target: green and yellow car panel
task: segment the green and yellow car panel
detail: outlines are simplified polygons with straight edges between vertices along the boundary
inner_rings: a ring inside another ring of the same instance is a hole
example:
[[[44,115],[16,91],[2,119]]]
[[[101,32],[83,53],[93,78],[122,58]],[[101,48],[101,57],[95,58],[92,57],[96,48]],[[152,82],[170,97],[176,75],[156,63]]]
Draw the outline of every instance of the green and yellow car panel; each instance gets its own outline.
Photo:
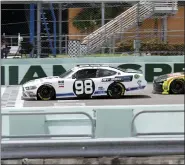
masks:
[[[177,72],[179,73],[174,73],[170,74],[162,75],[155,79],[153,83],[153,93],[158,93],[165,94],[165,95],[173,93],[173,94],[177,94],[184,93],[185,91],[185,87],[184,89],[185,83],[185,76],[184,72]],[[173,90],[172,88],[173,86]],[[178,89],[175,89],[176,88]],[[174,92],[171,92],[172,91]]]
[[[174,80],[178,80],[183,81],[184,84],[185,80],[185,75],[181,75],[181,76],[170,77],[170,78],[163,82],[163,86],[162,87],[163,91],[162,94],[169,94],[170,90],[170,86],[171,84]]]

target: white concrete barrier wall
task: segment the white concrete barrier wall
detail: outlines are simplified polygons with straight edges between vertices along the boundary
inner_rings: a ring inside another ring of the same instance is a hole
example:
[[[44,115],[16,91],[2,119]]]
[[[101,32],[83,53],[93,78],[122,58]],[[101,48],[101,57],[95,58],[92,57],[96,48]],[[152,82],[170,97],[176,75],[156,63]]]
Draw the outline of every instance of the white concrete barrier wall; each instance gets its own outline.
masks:
[[[129,68],[134,69],[138,69],[142,70],[147,82],[152,82],[155,77],[160,75],[169,73],[182,71],[184,67],[184,56],[166,56],[136,57],[127,56],[125,57],[97,57],[75,58],[43,59],[14,59],[2,60],[1,73],[1,85],[18,85],[26,82],[33,79],[38,78],[49,76],[57,76],[63,73],[67,70],[78,64],[96,63],[97,64],[106,64],[114,66],[118,66],[125,69]]]
[[[112,138],[116,137],[118,138],[127,137],[131,137],[131,126],[130,124],[134,116],[138,113],[145,110],[150,111],[158,110],[169,111],[176,111],[180,110],[184,111],[184,104],[180,105],[154,105],[121,106],[105,106],[101,107],[97,106],[71,107],[54,108],[48,107],[43,107],[13,108],[3,108],[2,111],[3,118],[2,127],[3,135],[7,135],[46,134],[58,134],[59,132],[63,134],[72,134],[76,129],[79,134],[85,133],[89,133],[91,129],[90,123],[87,117],[83,115],[44,115],[38,116],[37,115],[13,116],[8,114],[15,113],[24,112],[33,114],[38,111],[47,113],[48,112],[85,112],[91,116],[96,122],[96,138]],[[165,132],[163,131],[172,132],[174,131],[179,132],[184,132],[184,112],[180,113],[174,113],[172,114],[167,112],[163,114],[143,114],[139,116],[135,121],[134,125],[137,132]],[[62,132],[58,131],[62,128]],[[71,131],[68,130],[69,126]]]

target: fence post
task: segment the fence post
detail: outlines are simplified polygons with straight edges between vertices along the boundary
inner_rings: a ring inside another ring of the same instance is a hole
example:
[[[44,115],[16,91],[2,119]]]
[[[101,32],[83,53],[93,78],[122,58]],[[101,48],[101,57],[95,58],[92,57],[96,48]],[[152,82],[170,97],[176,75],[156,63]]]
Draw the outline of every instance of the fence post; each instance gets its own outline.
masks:
[[[140,55],[140,25],[141,27],[140,13],[141,4],[139,2],[137,5],[137,20],[136,35],[136,40],[134,42],[135,55],[138,56],[136,55]],[[142,8],[143,6],[145,4],[142,4]]]
[[[166,42],[167,42],[167,16],[164,16],[162,19],[162,30],[163,36],[162,34],[163,38],[163,41]]]
[[[64,36],[65,40],[65,53],[67,56],[68,52],[68,36],[66,35]]]
[[[53,42],[53,46],[52,51],[53,49],[52,53],[53,51],[53,56],[56,57],[56,18],[53,5],[52,4],[51,2],[50,4],[50,8],[53,21],[53,33],[54,37]]]
[[[41,40],[41,2],[37,2],[37,58],[40,58],[41,50],[41,42],[40,44]]]
[[[58,12],[59,14],[58,18],[59,16],[59,54],[62,54],[62,5],[63,4],[59,3],[59,12]]]
[[[105,24],[105,5],[104,2],[101,3],[101,26],[103,26]],[[105,48],[102,48],[102,54],[104,54],[105,53]],[[106,27],[104,32],[105,33],[105,36],[106,36]],[[103,43],[103,47],[105,46],[105,43]],[[106,37],[105,37],[106,38]]]
[[[34,35],[35,31],[35,27],[34,29],[35,25],[35,5],[34,4],[30,4],[30,43],[33,44],[34,44],[34,36],[35,34]],[[31,59],[33,57],[33,53],[35,52],[31,51],[30,56]]]

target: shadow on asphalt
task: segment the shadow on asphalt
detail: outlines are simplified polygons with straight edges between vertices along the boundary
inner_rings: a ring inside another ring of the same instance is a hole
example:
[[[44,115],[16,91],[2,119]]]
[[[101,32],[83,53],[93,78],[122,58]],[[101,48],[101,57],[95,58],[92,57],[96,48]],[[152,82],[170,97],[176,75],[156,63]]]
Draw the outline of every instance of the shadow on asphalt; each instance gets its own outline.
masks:
[[[54,100],[48,100],[50,101],[65,100],[106,100],[104,99],[109,100],[116,100],[131,99],[147,99],[151,98],[151,96],[145,95],[126,95],[118,99],[114,99],[107,96],[102,96],[90,98],[61,98]],[[43,101],[41,100],[27,99],[24,99],[24,101]]]
[[[115,99],[104,96],[95,97],[91,98],[84,98],[86,99],[82,98],[68,98],[56,99],[59,100],[101,100],[105,99],[110,100],[115,100],[130,99],[137,99],[135,98],[141,99],[145,99],[143,98],[147,99],[151,98],[151,96],[145,95],[127,95],[125,96],[124,96],[118,99]]]

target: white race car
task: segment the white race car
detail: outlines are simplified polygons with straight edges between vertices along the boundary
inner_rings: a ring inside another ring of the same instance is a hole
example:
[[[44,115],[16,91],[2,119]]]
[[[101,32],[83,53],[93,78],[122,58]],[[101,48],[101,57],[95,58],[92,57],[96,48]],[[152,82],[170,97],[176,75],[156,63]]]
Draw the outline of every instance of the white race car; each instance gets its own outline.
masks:
[[[57,98],[90,98],[100,96],[108,96],[111,98],[119,98],[126,94],[136,90],[142,90],[146,87],[147,83],[141,71],[131,70],[127,69],[127,70],[106,65],[86,64],[82,65],[78,65],[59,76],[53,76],[32,80],[22,85],[23,92],[22,99],[49,100],[53,100]]]

